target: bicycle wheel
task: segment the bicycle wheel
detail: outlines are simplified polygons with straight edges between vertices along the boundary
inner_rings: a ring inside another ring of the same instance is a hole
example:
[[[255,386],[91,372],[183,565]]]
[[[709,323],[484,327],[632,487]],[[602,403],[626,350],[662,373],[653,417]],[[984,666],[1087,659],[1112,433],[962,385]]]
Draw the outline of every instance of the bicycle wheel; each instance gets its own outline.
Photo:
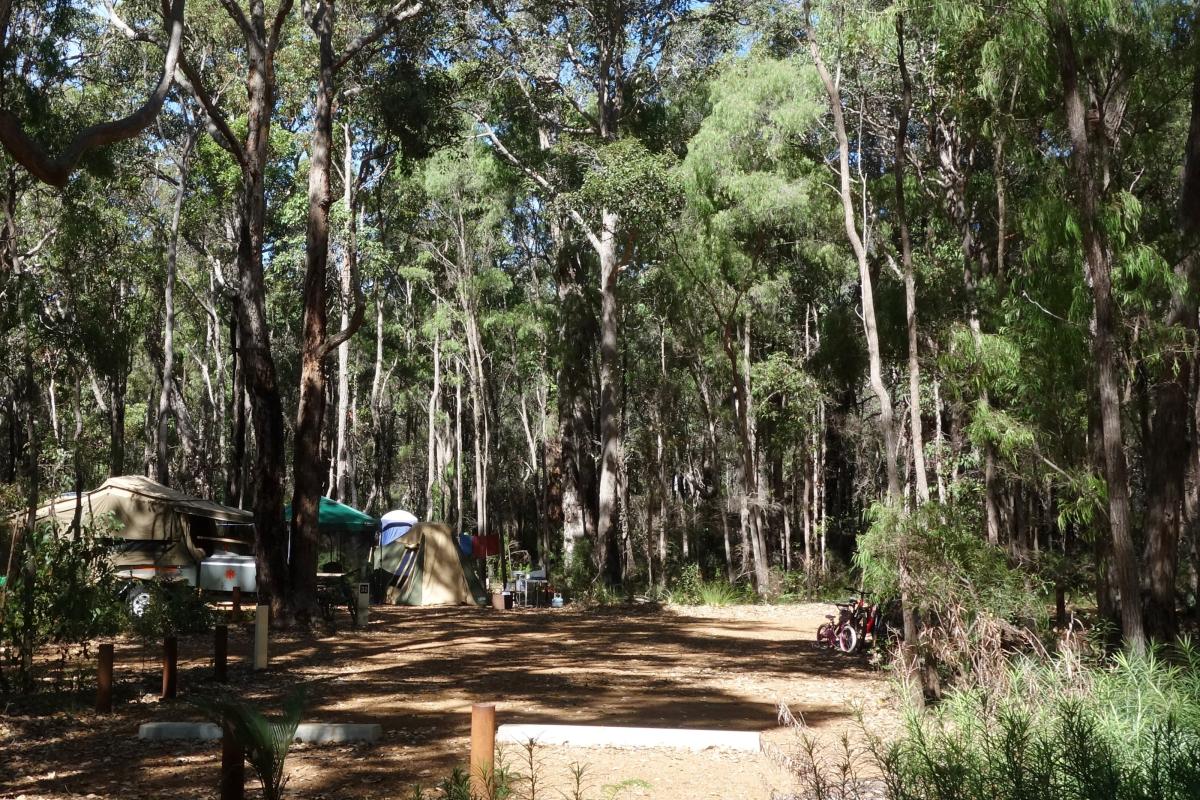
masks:
[[[819,646],[832,647],[833,637],[833,626],[831,622],[821,623],[817,630],[816,641]]]
[[[849,624],[842,627],[837,633],[836,643],[839,650],[849,654],[857,651],[860,644],[860,636],[855,626]]]

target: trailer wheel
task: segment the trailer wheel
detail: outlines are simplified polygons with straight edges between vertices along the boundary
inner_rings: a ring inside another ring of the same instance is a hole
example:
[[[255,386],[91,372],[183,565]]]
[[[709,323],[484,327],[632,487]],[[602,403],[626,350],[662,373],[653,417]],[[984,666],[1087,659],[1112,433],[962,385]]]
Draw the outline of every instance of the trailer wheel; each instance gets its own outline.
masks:
[[[127,599],[129,609],[131,616],[139,619],[144,616],[148,609],[151,601],[151,592],[143,585],[139,584],[129,591]]]

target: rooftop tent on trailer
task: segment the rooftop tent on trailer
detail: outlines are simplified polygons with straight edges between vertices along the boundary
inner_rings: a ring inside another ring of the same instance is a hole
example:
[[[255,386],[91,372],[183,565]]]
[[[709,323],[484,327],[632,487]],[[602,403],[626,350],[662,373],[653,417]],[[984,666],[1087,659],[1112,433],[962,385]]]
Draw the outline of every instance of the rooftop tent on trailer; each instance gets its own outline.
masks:
[[[216,558],[235,573],[235,578],[244,590],[254,591],[253,516],[251,512],[195,497],[142,476],[132,475],[109,478],[99,487],[83,494],[56,497],[39,508],[35,514],[39,522],[52,523],[57,530],[64,531],[72,524],[77,507],[81,515],[81,525],[98,535],[112,540],[114,565],[120,573],[132,578],[174,578],[207,588],[227,588],[208,584],[201,576],[202,562]]]

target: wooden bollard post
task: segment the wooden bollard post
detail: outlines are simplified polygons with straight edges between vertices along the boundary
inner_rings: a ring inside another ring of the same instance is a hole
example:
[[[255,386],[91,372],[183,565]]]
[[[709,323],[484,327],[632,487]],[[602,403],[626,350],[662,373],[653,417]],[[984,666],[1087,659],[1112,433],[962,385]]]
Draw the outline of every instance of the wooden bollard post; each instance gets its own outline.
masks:
[[[269,605],[260,604],[256,607],[254,633],[254,667],[255,671],[267,669],[268,664],[268,640],[269,618]]]
[[[494,766],[495,752],[496,717],[494,704],[473,704],[471,711],[471,747],[469,779],[472,796],[486,800],[491,800],[494,794],[495,784]]]
[[[102,643],[99,648],[96,711],[102,713],[108,713],[112,711],[112,694],[114,655],[114,645],[110,643]]]
[[[214,633],[214,677],[216,681],[223,683],[227,681],[228,625],[216,625]]]
[[[172,699],[176,697],[177,691],[177,666],[178,644],[176,636],[166,636],[164,642],[162,699]]]
[[[236,741],[231,727],[227,721],[223,726],[220,785],[220,800],[243,800],[244,794],[244,765],[245,755],[242,745]]]
[[[232,608],[235,621],[240,621],[242,612],[241,601],[241,590],[240,586],[234,586],[232,590]]]

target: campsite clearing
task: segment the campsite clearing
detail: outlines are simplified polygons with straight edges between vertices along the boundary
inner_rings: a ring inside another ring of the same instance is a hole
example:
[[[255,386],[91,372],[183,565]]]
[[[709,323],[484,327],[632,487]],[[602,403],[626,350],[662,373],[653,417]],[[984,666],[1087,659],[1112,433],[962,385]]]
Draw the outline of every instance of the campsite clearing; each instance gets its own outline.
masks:
[[[768,731],[767,740],[786,748],[795,743],[793,734],[777,729],[776,706],[781,701],[803,716],[813,736],[833,748],[842,734],[859,735],[855,705],[871,731],[885,734],[898,720],[885,677],[857,659],[817,650],[812,639],[829,606],[809,605],[717,609],[634,607],[496,612],[486,608],[373,607],[369,629],[310,637],[281,636],[273,641],[271,670],[255,676],[246,667],[252,641],[244,630],[231,631],[231,681],[241,694],[270,705],[301,684],[310,696],[305,721],[379,723],[385,732],[379,745],[297,746],[288,762],[290,798],[409,798],[414,784],[431,787],[467,758],[470,703],[497,702],[500,723],[546,723]],[[39,708],[49,694],[15,702],[0,720],[0,798],[131,797],[214,798],[220,745],[196,742],[141,742],[135,737],[140,722],[200,719],[184,698],[212,688],[209,636],[181,640],[180,700],[162,703],[155,699],[158,651],[131,640],[118,643],[115,714],[101,717],[90,711],[91,694],[80,693],[71,707]],[[763,755],[714,751],[699,752],[545,746],[535,750],[546,798],[571,789],[570,764],[584,764],[587,798],[735,799],[768,798],[772,788],[787,790],[784,775]],[[506,750],[504,759],[523,774],[526,754],[519,747]]]

